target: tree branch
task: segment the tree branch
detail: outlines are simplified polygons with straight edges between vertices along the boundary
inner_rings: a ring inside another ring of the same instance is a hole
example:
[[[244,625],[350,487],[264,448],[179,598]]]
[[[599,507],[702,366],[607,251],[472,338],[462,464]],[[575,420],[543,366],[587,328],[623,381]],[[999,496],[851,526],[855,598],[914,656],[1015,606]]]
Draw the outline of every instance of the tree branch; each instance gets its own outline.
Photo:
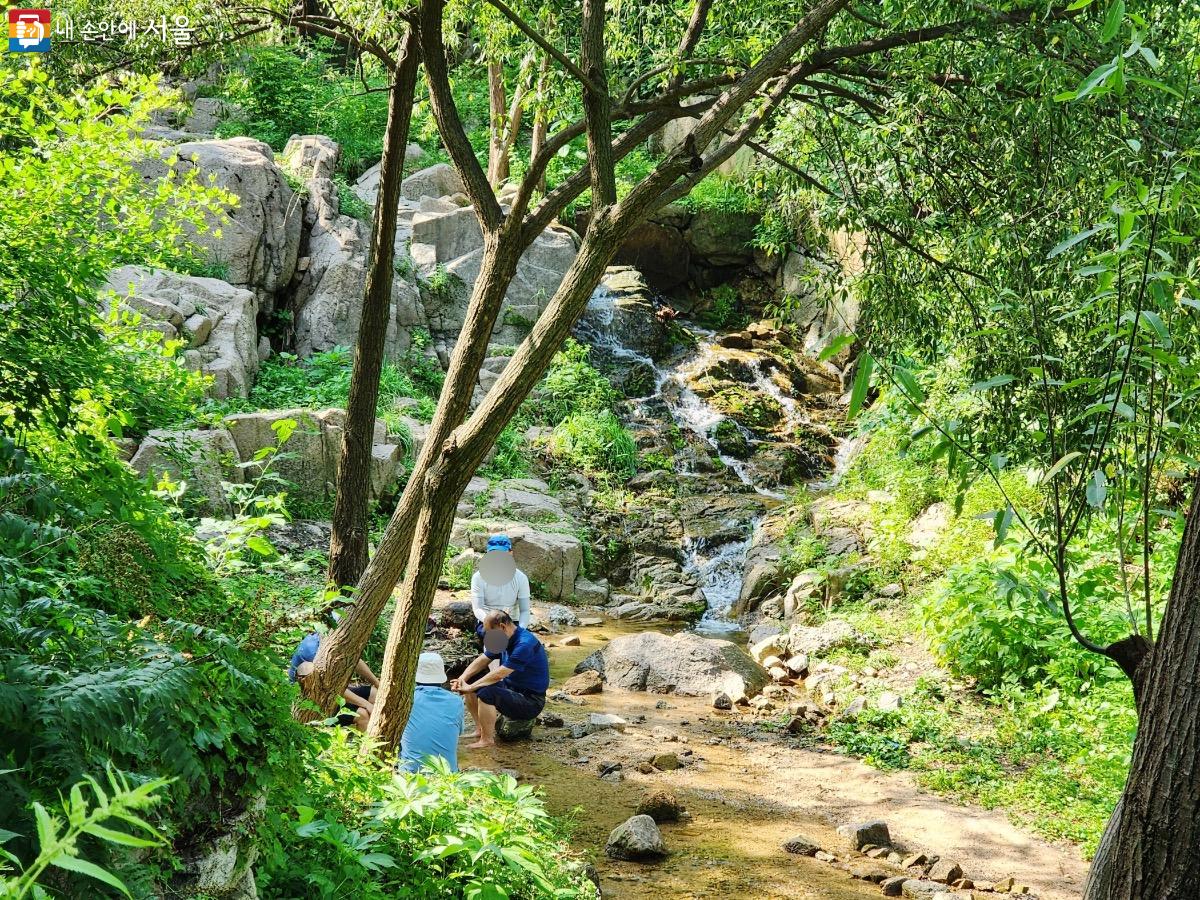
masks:
[[[494,234],[502,224],[503,214],[486,174],[475,155],[457,110],[449,80],[446,52],[442,34],[442,25],[445,0],[424,0],[419,7],[419,29],[432,108],[445,146],[463,180],[466,193],[471,200],[483,230]]]
[[[560,51],[502,0],[486,0],[487,3],[497,10],[549,56],[553,59],[578,81],[586,89],[600,90],[600,86],[593,82],[584,71],[571,60],[568,56]]]

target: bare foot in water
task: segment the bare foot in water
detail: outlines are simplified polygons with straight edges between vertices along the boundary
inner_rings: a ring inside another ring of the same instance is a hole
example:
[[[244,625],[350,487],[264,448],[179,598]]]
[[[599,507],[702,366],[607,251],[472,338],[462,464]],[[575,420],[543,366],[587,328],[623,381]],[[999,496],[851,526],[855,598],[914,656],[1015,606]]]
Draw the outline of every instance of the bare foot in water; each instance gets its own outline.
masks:
[[[483,740],[481,739],[468,745],[468,749],[483,749],[495,746],[494,740]]]

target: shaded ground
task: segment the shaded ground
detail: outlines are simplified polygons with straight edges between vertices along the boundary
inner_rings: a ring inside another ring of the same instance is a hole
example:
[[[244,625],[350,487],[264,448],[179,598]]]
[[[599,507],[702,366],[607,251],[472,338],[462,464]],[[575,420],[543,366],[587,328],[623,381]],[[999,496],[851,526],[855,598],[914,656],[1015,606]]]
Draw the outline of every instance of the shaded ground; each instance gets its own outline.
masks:
[[[888,822],[896,845],[957,860],[970,878],[995,880],[1011,874],[1042,898],[1077,898],[1087,868],[1075,850],[1046,843],[1019,830],[1000,813],[958,806],[923,792],[906,773],[882,773],[841,755],[802,747],[797,739],[751,732],[733,716],[712,710],[704,700],[609,691],[570,703],[552,700],[546,709],[573,723],[593,712],[615,712],[631,722],[623,734],[610,730],[575,739],[564,729],[537,729],[533,743],[501,746],[494,751],[463,753],[464,766],[513,769],[544,791],[551,811],[574,816],[576,846],[591,854],[601,874],[605,897],[856,898],[879,897],[878,888],[852,878],[831,865],[783,853],[783,839],[800,832],[822,846],[836,846],[833,829],[844,822],[880,818]],[[671,857],[659,866],[608,861],[602,851],[609,831],[632,813],[643,794],[653,786],[674,790],[692,815],[680,824],[662,826]],[[573,629],[582,638],[581,647],[551,647],[552,675],[557,683],[567,676],[578,660],[630,626],[614,622],[602,627]],[[694,762],[673,772],[638,773],[635,766],[653,752],[674,752],[685,758],[690,749]],[[600,765],[622,763],[623,780],[615,785],[600,779]]]

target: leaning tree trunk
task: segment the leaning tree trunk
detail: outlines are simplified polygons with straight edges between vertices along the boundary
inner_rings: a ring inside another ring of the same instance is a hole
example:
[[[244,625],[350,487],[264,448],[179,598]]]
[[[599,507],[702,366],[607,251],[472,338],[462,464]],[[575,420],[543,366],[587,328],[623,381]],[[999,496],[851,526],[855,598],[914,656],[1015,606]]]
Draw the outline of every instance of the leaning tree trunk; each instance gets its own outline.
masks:
[[[593,219],[576,258],[528,337],[521,343],[502,375],[470,418],[441,445],[425,479],[425,490],[405,575],[390,627],[370,731],[385,752],[396,748],[411,709],[417,658],[423,645],[425,627],[441,572],[457,504],[464,488],[494,442],[544,373],[570,332],[636,216],[618,220],[609,207]]]
[[[403,54],[391,87],[369,259],[360,325],[357,339],[337,475],[327,582],[339,588],[356,585],[368,563],[368,514],[373,436],[394,276],[394,250],[400,192],[419,61],[418,41],[411,30],[404,41]]]
[[[1085,887],[1084,900],[1190,900],[1200,895],[1200,475],[1195,482],[1183,540],[1179,552],[1169,600],[1157,640],[1137,677],[1139,723],[1129,775],[1121,798],[1105,830]]]

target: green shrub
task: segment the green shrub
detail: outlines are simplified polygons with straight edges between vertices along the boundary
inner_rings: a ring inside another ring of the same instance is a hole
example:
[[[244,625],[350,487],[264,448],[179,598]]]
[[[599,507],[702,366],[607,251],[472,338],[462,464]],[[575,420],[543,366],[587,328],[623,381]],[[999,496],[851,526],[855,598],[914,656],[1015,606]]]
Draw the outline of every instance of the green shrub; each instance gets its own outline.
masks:
[[[587,474],[615,477],[624,480],[634,476],[637,466],[637,449],[632,437],[610,410],[599,413],[583,412],[572,414],[554,428],[549,441],[549,452],[556,465],[579,470]]]
[[[699,317],[700,324],[715,330],[727,330],[741,328],[747,323],[747,317],[739,311],[739,295],[732,284],[722,284],[708,292],[708,304]]]
[[[557,353],[528,405],[538,422],[552,426],[558,425],[574,413],[598,413],[610,409],[619,396],[607,378],[591,364],[589,347],[569,338],[561,350]]]
[[[481,771],[453,773],[442,765],[418,774],[396,774],[372,754],[361,754],[358,740],[343,729],[329,735],[328,748],[310,760],[304,784],[289,798],[274,793],[268,813],[275,837],[262,857],[257,872],[263,898],[329,897],[375,898],[405,896],[439,900],[443,898],[592,898],[596,894],[555,820],[548,816],[533,787],[519,785],[510,776]]]

